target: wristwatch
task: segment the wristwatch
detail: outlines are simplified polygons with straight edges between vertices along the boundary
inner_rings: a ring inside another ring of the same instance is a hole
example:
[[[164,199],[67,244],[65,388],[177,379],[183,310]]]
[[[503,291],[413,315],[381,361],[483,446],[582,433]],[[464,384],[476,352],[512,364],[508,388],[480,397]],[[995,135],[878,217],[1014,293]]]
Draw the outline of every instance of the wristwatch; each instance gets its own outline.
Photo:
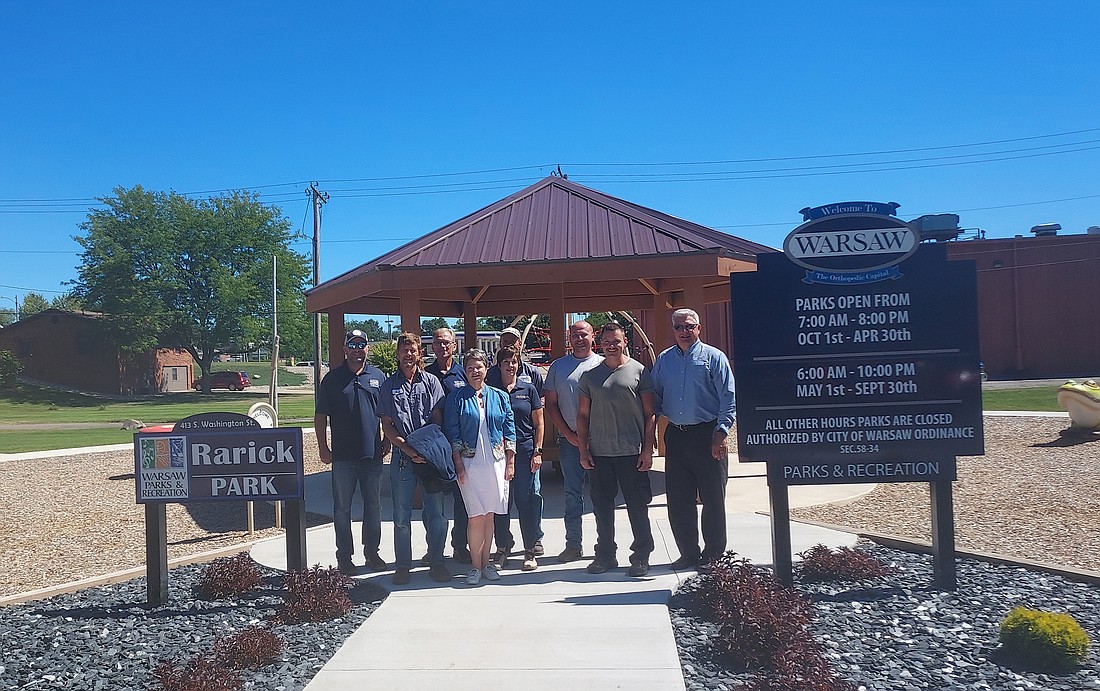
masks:
[[[541,455],[543,451],[542,447],[535,447],[532,454],[536,454]]]

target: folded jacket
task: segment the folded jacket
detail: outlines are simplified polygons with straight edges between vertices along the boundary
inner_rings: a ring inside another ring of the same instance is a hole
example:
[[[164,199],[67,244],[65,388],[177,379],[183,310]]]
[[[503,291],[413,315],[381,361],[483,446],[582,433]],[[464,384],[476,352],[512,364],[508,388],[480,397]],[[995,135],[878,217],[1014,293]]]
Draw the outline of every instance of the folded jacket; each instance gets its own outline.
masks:
[[[452,448],[439,425],[433,423],[424,426],[414,431],[406,437],[406,442],[421,456],[428,462],[423,464],[413,463],[413,471],[428,492],[435,493],[449,490],[457,480],[452,454]]]

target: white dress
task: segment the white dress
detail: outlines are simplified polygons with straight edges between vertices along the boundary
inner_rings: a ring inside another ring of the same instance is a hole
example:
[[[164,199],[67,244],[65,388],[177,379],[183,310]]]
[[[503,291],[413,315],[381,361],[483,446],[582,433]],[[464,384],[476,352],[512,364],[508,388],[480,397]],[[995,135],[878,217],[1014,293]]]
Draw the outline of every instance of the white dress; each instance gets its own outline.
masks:
[[[460,485],[460,491],[468,516],[478,516],[490,513],[503,514],[508,513],[508,492],[509,484],[504,478],[507,461],[503,455],[499,460],[495,457],[490,440],[485,417],[485,410],[483,406],[479,406],[480,419],[477,445],[474,457],[462,457],[466,473],[465,483]]]

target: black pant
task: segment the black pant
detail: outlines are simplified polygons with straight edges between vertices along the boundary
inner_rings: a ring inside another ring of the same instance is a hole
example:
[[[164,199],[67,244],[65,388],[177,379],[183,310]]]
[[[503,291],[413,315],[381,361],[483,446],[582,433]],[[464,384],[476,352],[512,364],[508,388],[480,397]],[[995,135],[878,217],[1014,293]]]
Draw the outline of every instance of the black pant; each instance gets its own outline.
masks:
[[[671,529],[681,557],[708,560],[725,553],[727,540],[725,508],[725,493],[728,474],[728,460],[717,460],[710,454],[714,424],[702,424],[682,430],[670,424],[665,431],[666,455],[665,460],[667,510]],[[701,519],[702,536],[704,545],[701,553],[699,543],[699,517],[696,510],[696,496],[701,499],[703,505]]]
[[[456,482],[453,491],[454,506],[453,515],[454,520],[451,535],[451,544],[456,553],[463,551],[469,552],[468,543],[468,514]]]
[[[592,502],[597,531],[596,558],[616,559],[617,547],[615,540],[615,510],[617,492],[622,490],[634,539],[631,545],[631,562],[648,560],[654,544],[648,512],[648,505],[652,497],[649,473],[637,470],[638,456],[603,457],[599,456],[593,458],[595,469],[590,472]]]

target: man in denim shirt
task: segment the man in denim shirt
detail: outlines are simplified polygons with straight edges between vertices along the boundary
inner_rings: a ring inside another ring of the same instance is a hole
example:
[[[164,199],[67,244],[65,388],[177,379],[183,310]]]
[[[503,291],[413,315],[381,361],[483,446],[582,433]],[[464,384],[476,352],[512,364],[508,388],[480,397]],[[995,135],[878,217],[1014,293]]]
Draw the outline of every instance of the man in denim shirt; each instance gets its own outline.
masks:
[[[400,586],[409,582],[412,563],[411,530],[412,500],[417,480],[410,464],[427,462],[406,441],[407,436],[430,422],[433,410],[444,397],[443,388],[438,378],[422,369],[421,341],[419,335],[405,332],[399,335],[397,341],[398,371],[384,382],[381,388],[380,412],[383,432],[393,448],[390,472],[394,520],[394,543],[396,559],[393,583]],[[422,491],[423,502],[422,513],[425,526],[431,578],[438,582],[448,582],[452,576],[444,564],[443,550],[447,529],[447,521],[443,512],[443,494]]]
[[[656,359],[652,373],[661,413],[669,420],[665,433],[666,455],[666,494],[669,523],[681,556],[670,565],[676,570],[692,568],[721,556],[726,548],[725,492],[728,473],[727,437],[733,424],[735,410],[733,374],[726,354],[700,340],[701,324],[697,313],[689,309],[678,309],[672,315],[676,344],[662,352]],[[703,548],[699,546],[699,517],[696,510],[696,496],[703,502],[701,525]]]

